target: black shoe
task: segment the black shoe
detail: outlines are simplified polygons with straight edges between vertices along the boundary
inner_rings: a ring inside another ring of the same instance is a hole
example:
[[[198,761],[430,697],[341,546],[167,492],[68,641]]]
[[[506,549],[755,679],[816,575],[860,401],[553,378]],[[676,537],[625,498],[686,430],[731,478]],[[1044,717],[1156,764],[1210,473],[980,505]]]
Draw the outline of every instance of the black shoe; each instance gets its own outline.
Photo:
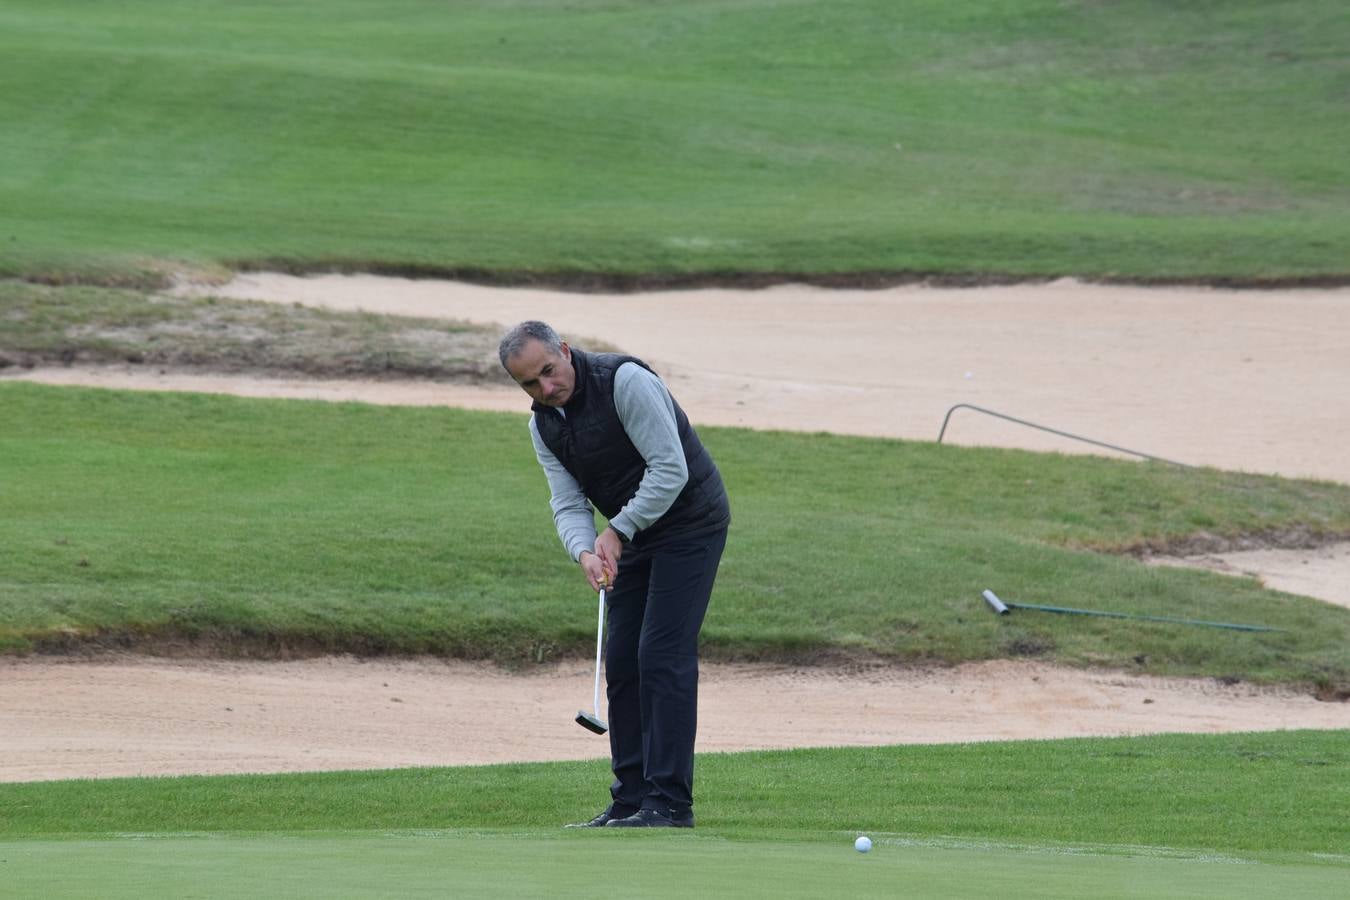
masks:
[[[623,818],[613,817],[606,823],[606,827],[664,827],[693,828],[695,823],[692,811],[679,816],[664,813],[655,809],[643,808],[633,815]]]
[[[586,822],[567,824],[564,828],[588,828],[603,827],[616,818],[624,818],[630,815],[631,807],[620,807],[616,808],[617,804],[612,804],[594,818]]]

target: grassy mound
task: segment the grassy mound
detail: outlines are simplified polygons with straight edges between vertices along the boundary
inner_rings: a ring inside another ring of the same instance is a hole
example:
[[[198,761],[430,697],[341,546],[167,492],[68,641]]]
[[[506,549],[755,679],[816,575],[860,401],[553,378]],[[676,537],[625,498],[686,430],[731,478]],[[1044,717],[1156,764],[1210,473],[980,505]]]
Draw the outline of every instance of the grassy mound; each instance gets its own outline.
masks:
[[[112,645],[226,654],[429,653],[518,663],[589,653],[593,643],[592,595],[558,544],[522,415],[52,388],[0,383],[0,540],[11,552],[0,578],[0,645],[13,652]],[[1333,693],[1350,686],[1350,610],[1263,589],[1255,580],[1148,566],[1109,551],[1205,533],[1235,535],[1293,528],[1309,535],[1350,534],[1350,486],[1098,459],[847,437],[705,429],[704,436],[723,470],[733,500],[733,530],[704,634],[706,653],[717,658],[798,660],[878,656],[899,661],[957,661],[1030,655],[1065,663],[1313,684]],[[1130,613],[1264,624],[1283,631],[1249,633],[1125,620],[990,615],[979,595],[987,586],[1009,599],[1103,608]]]
[[[113,364],[233,373],[301,375],[322,378],[388,378],[510,383],[497,360],[498,327],[367,313],[342,313],[306,307],[212,298],[190,299],[123,288],[52,286],[0,280],[0,370],[48,365]]]

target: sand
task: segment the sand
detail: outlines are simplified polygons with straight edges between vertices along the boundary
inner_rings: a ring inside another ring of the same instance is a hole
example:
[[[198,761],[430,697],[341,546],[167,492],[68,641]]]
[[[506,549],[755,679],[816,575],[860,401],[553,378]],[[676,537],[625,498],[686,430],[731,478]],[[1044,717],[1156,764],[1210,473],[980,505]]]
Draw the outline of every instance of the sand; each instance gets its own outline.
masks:
[[[592,670],[587,663],[568,663],[521,675],[470,662],[322,659],[297,662],[181,661],[136,658],[0,660],[0,781],[30,781],[62,778],[389,768],[608,757],[608,741],[575,725],[576,710],[590,707]],[[1322,703],[1305,694],[1204,680],[1160,678],[1064,669],[1034,662],[997,661],[946,669],[852,668],[704,665],[701,680],[699,752],[798,747],[932,743],[1170,732],[1208,733],[1296,728],[1350,728],[1350,703]]]

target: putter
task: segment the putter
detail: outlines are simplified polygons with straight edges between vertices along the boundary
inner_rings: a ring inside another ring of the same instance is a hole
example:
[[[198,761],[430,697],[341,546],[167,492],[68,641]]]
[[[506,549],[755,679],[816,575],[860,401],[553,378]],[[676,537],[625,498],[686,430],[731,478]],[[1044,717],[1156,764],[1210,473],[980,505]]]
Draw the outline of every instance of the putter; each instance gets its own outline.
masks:
[[[594,714],[587,713],[583,710],[578,712],[575,721],[584,728],[602,736],[608,729],[606,722],[600,717],[600,687],[602,642],[604,626],[604,616],[606,592],[604,586],[599,590],[597,638],[596,649],[596,664],[593,701],[594,709]]]

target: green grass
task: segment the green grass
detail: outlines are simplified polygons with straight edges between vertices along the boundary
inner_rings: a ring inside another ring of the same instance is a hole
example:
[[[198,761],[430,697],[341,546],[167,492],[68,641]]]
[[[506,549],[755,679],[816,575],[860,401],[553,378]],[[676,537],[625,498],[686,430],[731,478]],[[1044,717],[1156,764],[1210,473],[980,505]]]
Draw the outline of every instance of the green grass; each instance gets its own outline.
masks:
[[[819,896],[848,892],[892,897],[899,884],[918,897],[985,896],[994,886],[1009,897],[1151,896],[1190,897],[1331,896],[1350,868],[1350,829],[1343,814],[1350,797],[1350,733],[1305,731],[1221,736],[1193,735],[701,755],[699,825],[693,833],[564,833],[558,824],[592,813],[608,779],[603,761],[399,771],[0,784],[0,869],[9,885],[42,887],[44,896],[142,894],[345,896],[425,892],[449,884],[466,894],[577,895],[617,872],[651,873],[633,887],[640,897],[668,891],[671,877],[701,894]],[[877,847],[864,858],[850,848],[855,834],[870,833]]]
[[[11,0],[0,11],[0,274],[56,278],[153,276],[166,266],[250,262],[299,267],[630,273],[927,271],[1157,278],[1345,278],[1350,222],[1350,127],[1342,62],[1350,25],[1340,0],[1097,3],[1050,0],[891,3],[887,0],[719,0],[660,4],[630,0],[441,3],[428,0],[180,4],[159,0],[107,4]]]
[[[686,896],[816,898],[834,896],[892,898],[898,895],[949,900],[994,895],[1011,900],[1062,900],[1128,898],[1325,900],[1344,887],[1346,869],[1313,862],[1269,863],[1247,859],[1057,852],[1052,848],[879,846],[865,858],[853,852],[844,835],[822,844],[730,843],[695,836],[635,835],[587,841],[537,833],[502,835],[448,832],[432,834],[348,834],[300,837],[259,836],[0,844],[8,864],[0,865],[18,896],[129,898],[152,896],[201,898],[275,896],[300,898],[494,896],[531,898],[590,897],[613,890],[627,897],[670,897],[673,884]]]
[[[817,844],[731,843],[690,835],[607,835],[591,841],[548,833],[493,834],[443,832],[303,836],[215,836],[0,844],[1,868],[17,896],[128,898],[160,897],[227,898],[273,896],[300,898],[399,897],[452,897],[589,898],[612,891],[626,897],[669,897],[675,884],[685,896],[803,898],[920,896],[929,900],[954,900],[993,895],[1010,900],[1062,900],[1127,898],[1324,900],[1337,895],[1347,876],[1345,867],[1309,861],[1271,863],[1244,858],[1060,852],[1053,848],[879,846],[866,857],[854,853],[845,834]]]
[[[0,577],[0,646],[12,652],[103,644],[151,647],[193,641],[216,653],[427,653],[518,662],[588,654],[594,642],[587,587],[558,544],[522,415],[58,388],[0,383],[0,543],[8,552]],[[1027,655],[1066,663],[1311,684],[1333,693],[1350,687],[1350,609],[1264,589],[1251,579],[1145,566],[1131,558],[1094,552],[1207,532],[1232,535],[1294,527],[1330,534],[1350,533],[1350,486],[1108,460],[837,436],[705,429],[704,436],[723,470],[734,505],[732,534],[703,636],[708,657],[806,660],[879,656],[898,661],[957,661]],[[1008,599],[1272,626],[1284,631],[1258,634],[1120,620],[989,613],[979,596],[986,587]]]
[[[1153,846],[1195,850],[1350,853],[1350,824],[1342,814],[1350,797],[1350,731],[1282,731],[1232,735],[1182,735],[701,754],[698,758],[698,830],[729,839],[815,840],[842,831],[926,839],[1055,842],[1066,845]],[[80,780],[0,785],[0,837],[93,836],[117,833],[272,832],[407,828],[551,829],[604,806],[609,781],[608,760],[448,768],[242,776]]]

